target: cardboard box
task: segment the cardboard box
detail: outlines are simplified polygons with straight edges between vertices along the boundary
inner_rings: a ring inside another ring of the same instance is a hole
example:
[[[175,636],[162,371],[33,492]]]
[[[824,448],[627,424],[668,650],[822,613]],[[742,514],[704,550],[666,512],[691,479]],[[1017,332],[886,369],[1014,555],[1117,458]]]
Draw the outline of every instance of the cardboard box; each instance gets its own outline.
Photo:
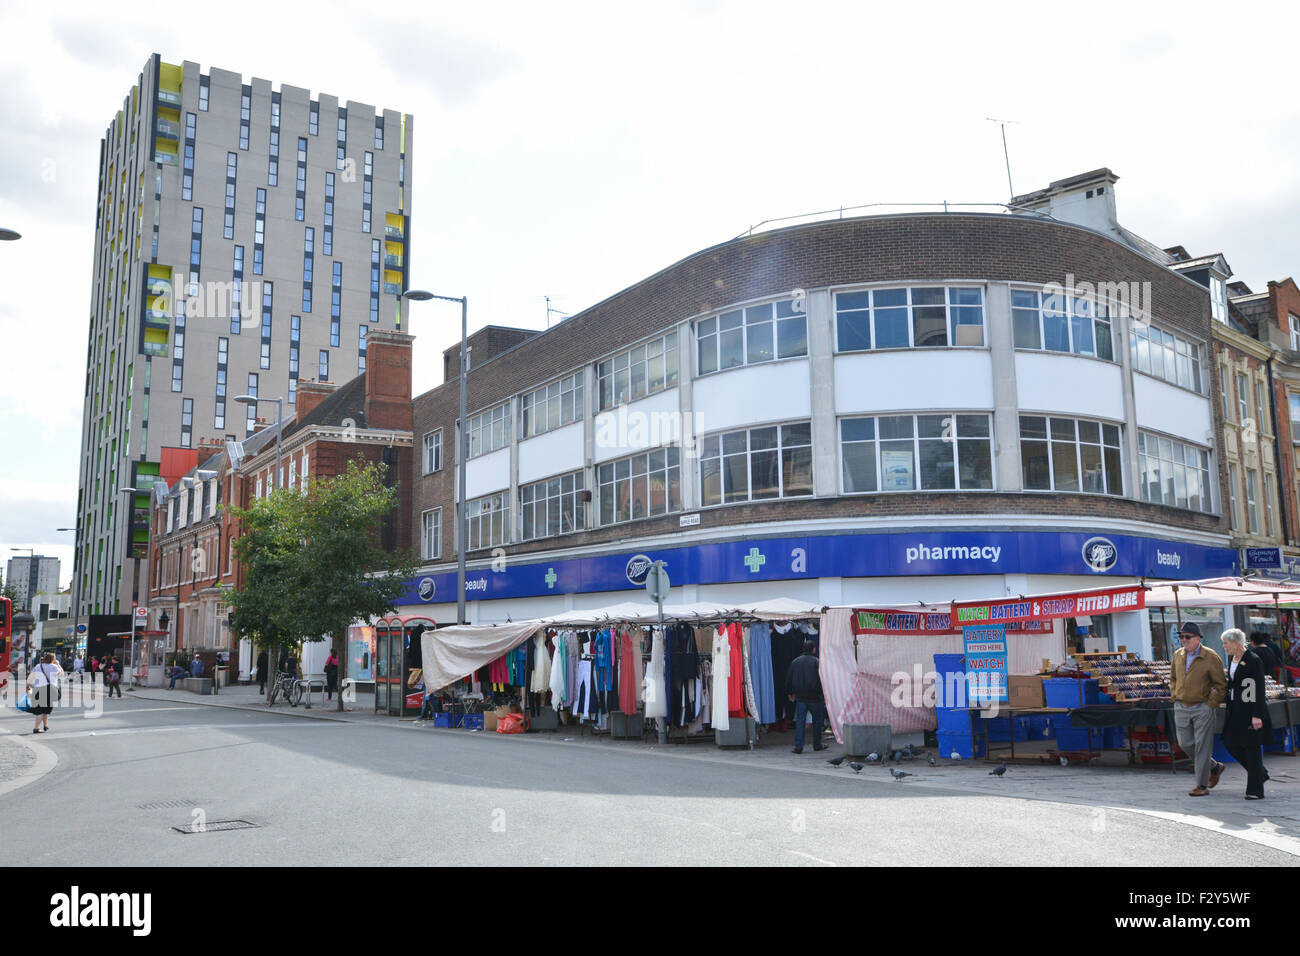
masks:
[[[495,732],[499,720],[497,713],[493,712],[484,712],[483,717],[484,723],[483,727],[486,732]]]
[[[1008,705],[1013,708],[1040,708],[1045,706],[1044,699],[1043,680],[1041,676],[1008,676]]]

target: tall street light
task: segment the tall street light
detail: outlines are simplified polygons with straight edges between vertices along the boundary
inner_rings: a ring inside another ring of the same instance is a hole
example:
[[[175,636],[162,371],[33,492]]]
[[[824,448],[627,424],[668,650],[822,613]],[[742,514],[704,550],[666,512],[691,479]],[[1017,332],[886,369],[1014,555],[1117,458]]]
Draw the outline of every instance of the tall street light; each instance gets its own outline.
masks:
[[[235,402],[255,407],[261,401],[274,402],[277,406],[276,447],[276,467],[273,479],[274,487],[278,489],[280,485],[281,459],[282,415],[283,398],[261,398],[250,395],[235,396]]]
[[[422,290],[407,290],[402,296],[411,301],[439,300],[459,303],[461,307],[461,338],[459,372],[459,396],[458,461],[457,525],[458,547],[458,623],[466,624],[466,554],[468,546],[467,529],[466,484],[467,441],[466,402],[468,359],[467,334],[467,297],[450,297],[438,295]]]
[[[73,596],[72,609],[74,646],[80,642],[80,636],[77,630],[79,619],[79,602],[81,578],[78,567],[80,559],[81,542],[80,535],[80,513],[73,528],[57,528],[56,532],[74,532],[73,585]]]

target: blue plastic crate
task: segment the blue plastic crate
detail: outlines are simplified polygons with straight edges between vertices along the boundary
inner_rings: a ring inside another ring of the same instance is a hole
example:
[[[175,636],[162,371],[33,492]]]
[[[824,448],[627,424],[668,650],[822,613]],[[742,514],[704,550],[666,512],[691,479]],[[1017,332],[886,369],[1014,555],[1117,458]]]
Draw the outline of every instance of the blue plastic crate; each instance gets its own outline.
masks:
[[[1107,749],[1122,749],[1126,748],[1127,744],[1124,727],[1107,727],[1102,729],[1102,746]]]
[[[1043,682],[1044,687],[1045,705],[1050,708],[1077,708],[1097,704],[1099,695],[1099,685],[1097,679],[1053,678],[1046,678]]]
[[[944,673],[937,673],[936,678],[936,709],[968,709],[971,705],[971,695],[969,691],[966,673],[959,671],[951,671]]]
[[[991,742],[1025,741],[1029,739],[1029,727],[1027,718],[1021,717],[1013,718],[1009,716],[1002,716],[988,720],[988,735]]]
[[[451,714],[448,712],[435,712],[433,715],[433,725],[436,727],[449,728],[452,726],[451,721]]]
[[[1291,749],[1291,745],[1294,740],[1294,732],[1292,728],[1280,728],[1273,731],[1272,741],[1263,745],[1263,751],[1271,753],[1284,753]]]
[[[955,752],[963,759],[973,759],[984,756],[985,750],[985,744],[982,736],[976,736],[939,733],[937,737],[937,748],[940,757],[948,758]]]
[[[942,733],[970,736],[973,730],[972,713],[966,709],[940,708],[936,710],[937,716],[937,732]]]
[[[1087,751],[1089,747],[1089,732],[1086,728],[1082,729],[1077,729],[1062,727],[1058,725],[1056,729],[1057,743],[1057,749],[1068,751]],[[1093,732],[1091,747],[1095,749],[1102,745],[1102,737],[1101,733]]]
[[[941,675],[948,673],[965,673],[965,654],[936,654],[932,656],[935,664],[935,672]]]
[[[1055,731],[1053,717],[1049,715],[1030,715],[1021,719],[1027,722],[1027,740],[1039,740],[1053,738]]]
[[[455,727],[470,730],[482,730],[484,727],[484,716],[482,713],[458,714],[455,717]]]

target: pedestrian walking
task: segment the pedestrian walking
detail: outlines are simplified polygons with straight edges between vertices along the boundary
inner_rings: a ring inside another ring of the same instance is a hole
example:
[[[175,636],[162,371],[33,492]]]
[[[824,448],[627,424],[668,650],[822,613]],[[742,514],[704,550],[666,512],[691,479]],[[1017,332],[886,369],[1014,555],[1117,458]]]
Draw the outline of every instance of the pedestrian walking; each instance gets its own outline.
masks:
[[[332,695],[336,688],[339,663],[337,655],[332,648],[323,668],[326,679],[326,701],[332,700]]]
[[[122,696],[120,685],[122,673],[120,660],[114,655],[105,663],[105,682],[107,690],[107,695],[110,699],[115,692],[120,700]]]
[[[73,663],[73,671],[78,681],[84,680],[84,661],[79,652],[74,658]]]
[[[1192,758],[1197,785],[1189,792],[1189,796],[1205,796],[1217,783],[1225,765],[1212,759],[1212,745],[1214,726],[1214,710],[1222,704],[1226,696],[1227,684],[1223,662],[1213,650],[1203,645],[1199,628],[1195,623],[1189,622],[1182,625],[1179,635],[1182,645],[1174,654],[1171,669],[1171,695],[1174,701],[1175,727],[1179,746]]]
[[[802,654],[791,663],[786,676],[786,688],[789,699],[795,703],[795,743],[793,753],[802,754],[805,738],[805,727],[808,716],[812,714],[813,726],[813,749],[818,752],[828,748],[822,742],[823,728],[827,716],[814,642],[805,640]]]
[[[40,663],[36,665],[30,674],[26,685],[26,691],[31,701],[30,712],[35,718],[34,734],[49,731],[49,716],[61,695],[59,683],[64,671],[56,661],[54,652],[47,652]]]
[[[259,686],[259,694],[265,694],[266,683],[268,678],[269,662],[269,654],[267,649],[263,648],[258,655],[256,663],[256,673]]]
[[[1233,628],[1224,632],[1221,638],[1225,652],[1229,656],[1227,712],[1223,736],[1225,747],[1247,773],[1246,800],[1264,799],[1263,784],[1268,777],[1262,762],[1261,746],[1270,727],[1265,690],[1265,670],[1259,655],[1245,646],[1245,635],[1241,630]]]

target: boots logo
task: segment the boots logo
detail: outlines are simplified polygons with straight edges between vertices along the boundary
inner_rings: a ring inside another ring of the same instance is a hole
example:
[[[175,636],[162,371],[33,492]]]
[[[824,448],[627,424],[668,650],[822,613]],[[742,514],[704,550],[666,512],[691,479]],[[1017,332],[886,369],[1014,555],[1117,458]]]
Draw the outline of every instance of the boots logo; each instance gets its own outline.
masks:
[[[420,580],[418,587],[418,595],[421,600],[425,602],[432,601],[435,595],[436,589],[436,585],[435,580],[431,577],[426,577]]]
[[[644,585],[650,570],[653,565],[653,561],[650,557],[643,554],[637,554],[628,560],[625,570],[625,574],[629,582],[635,585]]]
[[[1083,544],[1082,555],[1085,562],[1093,572],[1105,572],[1109,570],[1115,565],[1118,555],[1116,546],[1107,538],[1098,536],[1089,539]]]

